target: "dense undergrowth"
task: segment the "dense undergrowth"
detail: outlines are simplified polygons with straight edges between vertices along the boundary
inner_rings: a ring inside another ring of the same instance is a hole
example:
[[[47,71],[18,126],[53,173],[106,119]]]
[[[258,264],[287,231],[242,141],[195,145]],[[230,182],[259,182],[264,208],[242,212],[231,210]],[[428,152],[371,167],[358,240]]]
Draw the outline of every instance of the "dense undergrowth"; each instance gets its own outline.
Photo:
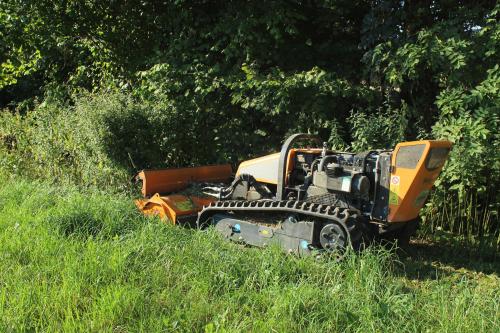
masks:
[[[261,249],[245,248],[223,241],[212,230],[202,232],[166,225],[139,215],[128,196],[113,195],[97,190],[82,191],[70,186],[61,187],[35,182],[3,178],[0,187],[0,327],[1,332],[32,331],[111,331],[116,332],[139,331],[222,331],[335,332],[399,331],[497,332],[500,327],[500,281],[497,274],[499,266],[491,263],[483,273],[465,269],[448,271],[449,267],[433,267],[425,260],[401,261],[390,251],[374,247],[359,255],[350,255],[342,263],[286,255],[276,248]]]

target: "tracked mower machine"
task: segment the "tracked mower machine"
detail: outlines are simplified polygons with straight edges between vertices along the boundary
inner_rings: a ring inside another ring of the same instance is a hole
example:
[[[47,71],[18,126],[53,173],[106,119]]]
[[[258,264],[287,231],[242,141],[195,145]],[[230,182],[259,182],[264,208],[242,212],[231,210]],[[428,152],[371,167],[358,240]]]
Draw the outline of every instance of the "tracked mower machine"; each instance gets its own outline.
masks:
[[[419,213],[447,158],[451,146],[451,142],[430,140],[399,143],[394,150],[374,150],[358,153],[342,152],[330,150],[315,136],[307,134],[295,134],[287,139],[280,152],[242,162],[234,175],[230,165],[220,165],[178,169],[144,170],[137,175],[137,179],[142,181],[142,192],[145,198],[135,202],[144,214],[157,215],[169,223],[195,225],[201,228],[212,225],[227,239],[255,246],[265,246],[272,243],[279,243],[286,251],[302,254],[318,251],[331,252],[340,256],[349,248],[358,249],[369,240],[380,237],[396,239],[405,244],[417,226]]]

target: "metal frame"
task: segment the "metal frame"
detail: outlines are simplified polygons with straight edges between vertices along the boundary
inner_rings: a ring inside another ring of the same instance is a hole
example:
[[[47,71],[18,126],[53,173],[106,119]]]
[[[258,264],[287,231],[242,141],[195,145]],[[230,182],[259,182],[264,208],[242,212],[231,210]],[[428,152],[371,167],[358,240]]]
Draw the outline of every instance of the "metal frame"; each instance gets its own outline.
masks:
[[[278,169],[278,180],[276,196],[276,200],[285,200],[286,192],[286,171],[289,151],[291,150],[293,144],[300,141],[305,140],[312,140],[317,141],[321,147],[322,140],[316,135],[303,133],[299,133],[291,136],[285,141],[281,149],[280,153]]]

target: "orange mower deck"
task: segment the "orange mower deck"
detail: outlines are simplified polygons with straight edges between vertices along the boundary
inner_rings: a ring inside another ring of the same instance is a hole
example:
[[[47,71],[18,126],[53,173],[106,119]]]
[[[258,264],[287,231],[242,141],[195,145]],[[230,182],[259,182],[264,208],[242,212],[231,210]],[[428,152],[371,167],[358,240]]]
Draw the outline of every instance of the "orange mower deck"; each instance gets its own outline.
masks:
[[[135,201],[137,206],[145,215],[156,216],[173,224],[176,224],[180,219],[194,216],[205,206],[216,200],[203,198],[192,196],[188,196],[176,194],[166,196],[162,196],[156,194],[148,199],[140,199]]]
[[[173,224],[177,223],[181,220],[196,216],[201,209],[215,200],[210,198],[203,198],[195,196],[177,194],[163,195],[163,194],[184,189],[190,184],[194,182],[225,182],[230,179],[232,172],[231,165],[228,164],[224,165],[217,165],[186,168],[151,170],[143,170],[135,178],[142,181],[142,193],[145,198],[136,200],[135,203],[141,212],[147,215],[155,215]]]

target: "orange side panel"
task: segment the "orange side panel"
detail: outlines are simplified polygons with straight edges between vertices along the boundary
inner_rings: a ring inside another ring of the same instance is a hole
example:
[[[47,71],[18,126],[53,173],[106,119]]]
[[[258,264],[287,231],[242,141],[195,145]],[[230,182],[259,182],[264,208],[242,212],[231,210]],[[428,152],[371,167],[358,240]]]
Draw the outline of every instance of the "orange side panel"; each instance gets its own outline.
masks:
[[[396,147],[392,156],[392,163],[393,169],[391,173],[389,203],[389,212],[388,221],[393,222],[402,222],[409,221],[417,217],[435,181],[440,173],[442,166],[432,170],[428,170],[425,166],[426,159],[429,153],[432,148],[451,148],[451,143],[447,141],[419,141],[399,143]],[[422,155],[415,168],[411,168],[396,167],[396,157],[401,147],[417,145],[420,144],[426,145]]]
[[[143,170],[135,177],[142,180],[142,193],[144,197],[149,197],[156,193],[166,193],[171,192],[185,188],[190,182],[225,182],[229,180],[232,173],[232,169],[230,164],[224,165],[216,165],[187,168],[148,170]]]

